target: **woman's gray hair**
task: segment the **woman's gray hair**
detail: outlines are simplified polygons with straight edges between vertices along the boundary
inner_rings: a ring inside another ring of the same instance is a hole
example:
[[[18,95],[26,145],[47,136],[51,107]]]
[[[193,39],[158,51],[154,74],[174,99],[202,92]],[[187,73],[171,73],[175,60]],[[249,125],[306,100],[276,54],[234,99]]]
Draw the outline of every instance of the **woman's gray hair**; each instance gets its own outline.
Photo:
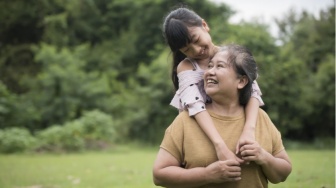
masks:
[[[243,88],[239,91],[239,103],[242,105],[246,105],[251,97],[252,89],[252,85],[253,81],[257,79],[258,74],[258,70],[257,65],[252,54],[246,47],[235,44],[229,44],[220,47],[218,52],[222,52],[224,51],[228,52],[228,62],[233,68],[239,77],[240,76],[246,76],[248,80],[248,84]]]

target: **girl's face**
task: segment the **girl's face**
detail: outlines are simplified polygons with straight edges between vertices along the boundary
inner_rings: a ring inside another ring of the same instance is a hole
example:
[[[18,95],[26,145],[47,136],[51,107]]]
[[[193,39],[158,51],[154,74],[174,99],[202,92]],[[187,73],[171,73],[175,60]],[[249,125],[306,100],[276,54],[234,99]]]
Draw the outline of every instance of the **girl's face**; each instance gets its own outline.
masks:
[[[238,96],[237,92],[240,87],[240,83],[241,79],[240,78],[235,71],[232,65],[227,61],[228,59],[228,52],[224,51],[223,52],[219,52],[215,54],[215,55],[210,61],[208,65],[208,69],[206,70],[204,75],[205,89],[206,93],[211,97],[213,97],[218,94],[221,96],[226,95],[224,96],[231,97]]]
[[[184,47],[179,50],[188,57],[197,60],[207,59],[208,58],[212,55],[213,51],[213,46],[214,46],[212,42],[211,37],[209,34],[209,28],[206,23],[207,22],[203,21],[202,27],[190,27],[188,28],[190,36],[191,36],[191,42]]]

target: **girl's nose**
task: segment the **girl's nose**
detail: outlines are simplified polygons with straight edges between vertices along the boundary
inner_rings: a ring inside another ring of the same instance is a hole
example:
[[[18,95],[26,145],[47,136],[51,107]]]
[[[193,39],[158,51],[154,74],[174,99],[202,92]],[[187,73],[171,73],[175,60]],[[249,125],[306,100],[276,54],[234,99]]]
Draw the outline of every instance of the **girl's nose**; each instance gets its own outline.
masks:
[[[197,45],[193,44],[192,44],[191,48],[192,48],[194,55],[197,55],[195,56],[199,55],[200,51],[201,51],[201,47]]]

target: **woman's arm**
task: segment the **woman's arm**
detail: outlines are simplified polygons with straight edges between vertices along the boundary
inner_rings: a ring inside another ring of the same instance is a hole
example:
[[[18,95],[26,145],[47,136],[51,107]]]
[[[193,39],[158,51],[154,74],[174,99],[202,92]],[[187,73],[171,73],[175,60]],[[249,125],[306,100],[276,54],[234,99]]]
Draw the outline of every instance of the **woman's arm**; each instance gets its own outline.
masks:
[[[238,162],[230,160],[224,161],[218,161],[213,163],[206,167],[200,167],[188,169],[180,168],[180,164],[177,159],[168,152],[161,148],[158,153],[157,158],[154,164],[153,171],[153,180],[155,185],[159,186],[179,188],[197,187],[211,183],[220,183],[230,181],[237,181],[241,179],[241,169]]]
[[[269,181],[273,183],[277,183],[285,181],[292,169],[292,166],[287,153],[285,150],[280,151],[279,153],[273,156],[273,155],[269,153],[261,147],[260,146],[256,141],[247,141],[243,143],[243,145],[240,150],[243,160],[251,162],[252,161],[261,166],[264,173]]]
[[[269,181],[275,184],[275,183],[279,183],[285,181],[289,174],[291,173],[292,167],[291,163],[289,159],[288,155],[285,150],[284,150],[279,153],[274,156],[273,156],[269,153],[267,153],[267,158],[264,162],[260,164]]]

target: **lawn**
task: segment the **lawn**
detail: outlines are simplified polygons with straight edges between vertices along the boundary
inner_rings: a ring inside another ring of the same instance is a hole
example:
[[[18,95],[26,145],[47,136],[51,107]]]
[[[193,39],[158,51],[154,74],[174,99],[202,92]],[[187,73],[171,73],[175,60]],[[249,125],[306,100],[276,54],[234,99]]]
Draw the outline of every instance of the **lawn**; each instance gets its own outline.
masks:
[[[30,154],[8,155],[0,155],[0,187],[3,188],[115,188],[150,188],[155,187],[152,182],[152,175],[151,173],[152,165],[156,155],[156,149],[123,147],[105,152],[101,152],[74,154]],[[270,185],[271,188],[335,188],[335,150],[316,150],[300,151],[290,150],[288,152],[292,160],[293,165],[293,169],[292,173],[285,183],[274,185]]]

